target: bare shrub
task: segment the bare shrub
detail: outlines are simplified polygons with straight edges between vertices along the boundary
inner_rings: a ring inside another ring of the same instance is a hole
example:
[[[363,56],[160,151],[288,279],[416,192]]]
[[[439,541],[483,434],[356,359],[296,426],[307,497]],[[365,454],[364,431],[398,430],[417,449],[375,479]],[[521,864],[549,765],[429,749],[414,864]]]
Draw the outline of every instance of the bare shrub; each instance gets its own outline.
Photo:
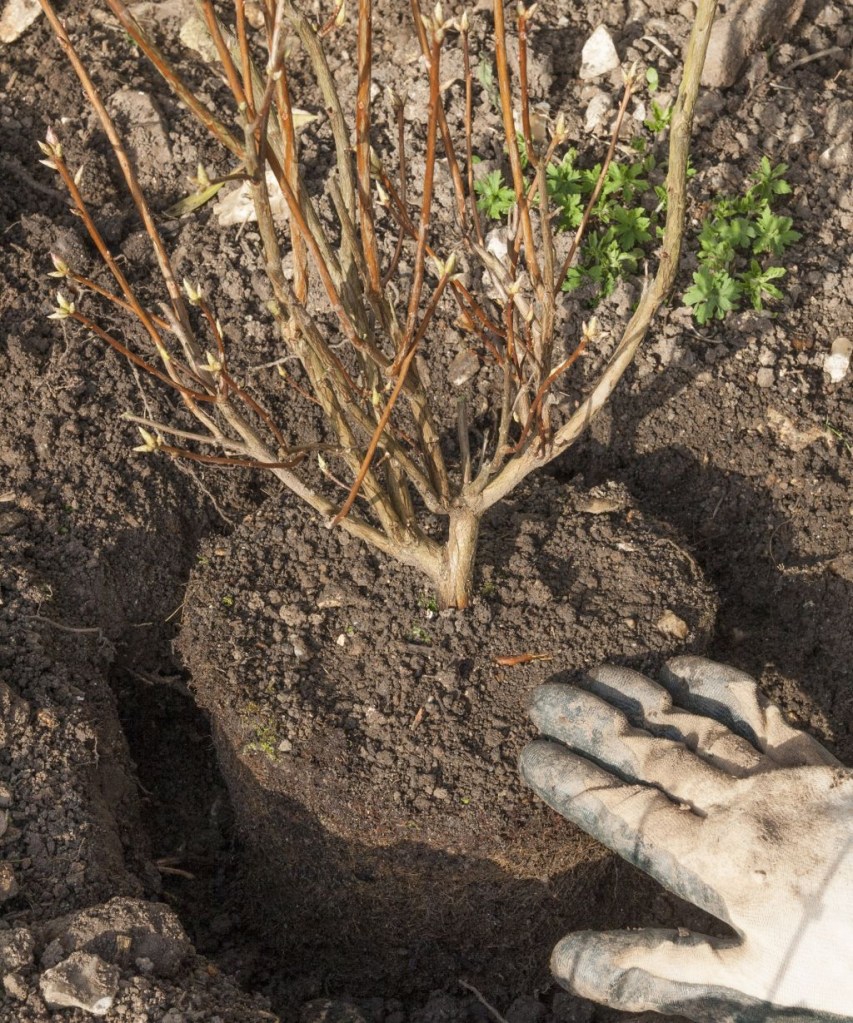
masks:
[[[527,80],[528,30],[537,5],[516,8],[519,79],[513,94],[503,0],[493,2],[493,51],[500,118],[516,206],[502,259],[488,243],[475,198],[472,145],[474,80],[467,14],[451,20],[438,5],[425,17],[414,0],[411,7],[429,83],[420,194],[412,195],[404,101],[391,97],[397,133],[396,172],[387,170],[392,154],[374,150],[372,0],[359,0],[356,13],[357,91],[355,116],[348,121],[324,48],[345,30],[345,3],[341,0],[325,25],[314,25],[293,0],[265,0],[262,25],[253,32],[242,0],[234,0],[229,26],[210,0],[197,4],[233,98],[233,110],[212,113],[120,0],[106,0],[118,21],[183,102],[238,163],[232,176],[249,181],[262,246],[263,264],[274,298],[267,308],[277,334],[273,357],[282,345],[301,368],[291,383],[320,407],[327,431],[322,443],[289,443],[290,426],[274,416],[229,369],[229,354],[212,306],[192,283],[181,288],[123,142],[51,1],[40,1],[105,130],[152,244],[168,294],[159,314],[145,308],[105,243],[53,132],[42,145],[47,163],[57,171],[118,289],[116,294],[55,259],[55,274],[137,319],[148,337],[148,351],[133,351],[98,319],[61,294],[55,317],[74,320],[178,395],[197,424],[196,431],[129,415],[142,428],[143,449],[225,466],[250,465],[267,470],[329,522],[426,573],[444,606],[464,607],[470,600],[478,533],[484,513],[522,480],[571,446],[607,399],[635,355],[654,315],[673,284],[679,259],[685,206],[685,177],[693,111],[715,3],[700,0],[672,119],[666,187],[668,207],[658,266],[615,348],[580,400],[569,403],[560,390],[570,370],[598,338],[594,320],[567,341],[559,333],[564,284],[608,171],[637,72],[629,70],[607,157],[578,229],[562,256],[554,236],[546,175],[567,140],[562,117],[540,134],[534,128]],[[336,164],[326,183],[336,216],[324,216],[306,187],[300,163],[288,57],[295,38],[305,52],[333,138]],[[458,325],[477,360],[491,367],[486,426],[474,451],[465,360],[447,386],[431,386],[420,358],[441,343],[431,335],[441,305],[457,305]],[[445,105],[441,58],[451,43],[461,47],[464,69],[463,130],[454,139]],[[438,187],[451,189],[456,211],[456,235],[436,237],[434,196]],[[271,209],[270,182],[284,195],[289,215],[286,230],[278,229]],[[318,308],[311,280],[322,285],[326,308]],[[258,71],[251,54],[263,49],[267,66]],[[341,337],[330,337],[328,312],[332,311]]]

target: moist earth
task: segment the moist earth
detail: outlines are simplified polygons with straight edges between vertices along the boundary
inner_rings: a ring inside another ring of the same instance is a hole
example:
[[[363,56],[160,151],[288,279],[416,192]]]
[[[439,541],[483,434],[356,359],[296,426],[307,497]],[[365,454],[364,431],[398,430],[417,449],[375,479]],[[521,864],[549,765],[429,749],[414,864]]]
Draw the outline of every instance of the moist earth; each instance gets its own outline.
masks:
[[[50,124],[58,131],[106,237],[140,291],[155,302],[155,265],[92,113],[42,18],[0,54],[0,231],[2,235],[0,373],[0,805],[3,809],[0,954],[4,983],[3,1022],[51,1019],[39,978],[72,955],[97,956],[117,986],[110,1018],[152,1023],[283,1018],[399,1023],[486,1019],[490,1013],[460,979],[475,984],[510,1023],[598,1023],[626,1017],[562,993],[547,978],[548,947],[569,926],[705,925],[698,916],[538,805],[514,780],[514,755],[528,734],[523,697],[537,681],[614,657],[648,669],[671,651],[698,650],[752,672],[790,718],[853,763],[851,377],[832,384],[822,369],[833,340],[853,336],[849,159],[853,122],[852,32],[843,4],[807,1],[797,25],[770,46],[747,53],[733,87],[703,93],[695,132],[691,192],[695,205],[741,186],[762,155],[789,164],[788,209],[803,237],[789,252],[784,303],[698,329],[677,295],[656,322],[632,369],[584,439],[536,485],[495,510],[478,565],[478,595],[470,614],[436,614],[420,579],[321,529],[263,474],[138,457],[124,410],[172,421],[175,404],[88,336],[45,319],[53,304],[50,249],[84,272],[99,273],[92,249],[34,146]],[[62,14],[132,144],[155,212],[182,197],[199,161],[213,174],[231,169],[105,13],[71,2]],[[545,2],[533,38],[533,92],[578,123],[597,93],[618,98],[619,76],[579,83],[580,46],[598,24],[606,24],[623,59],[654,63],[671,92],[694,5],[634,0],[569,9]],[[203,284],[244,373],[262,395],[316,429],[310,409],[292,401],[269,361],[269,326],[246,306],[264,298],[254,226],[224,228],[205,210],[187,221],[162,223],[179,272]],[[409,13],[381,4],[381,84],[418,80]],[[336,789],[293,794],[325,773],[350,785],[355,810],[382,808],[393,833],[383,844],[334,805]],[[412,941],[418,919],[405,917],[372,959],[356,931],[378,934],[419,902],[430,927],[422,944]],[[331,920],[312,916],[328,884],[343,877],[354,886],[351,901],[335,890],[328,909],[342,912],[340,947],[330,945]],[[271,865],[292,870],[316,852],[315,870],[295,875],[291,901],[258,884]],[[304,166],[318,192],[328,167],[328,145],[305,136]],[[145,7],[157,32],[175,32],[186,7],[174,0]],[[625,318],[637,289],[625,286],[598,312],[606,329]],[[167,970],[149,953],[170,912]],[[207,96],[222,96],[218,76],[196,66],[194,82]],[[491,659],[528,651],[555,658],[504,668]],[[347,97],[354,91],[348,55],[340,51],[335,69]],[[491,844],[488,857],[471,854],[469,824]],[[453,226],[450,195],[439,201],[436,229]],[[409,899],[378,906],[375,894],[395,887]],[[400,854],[397,830],[413,820],[417,832]],[[467,878],[481,898],[451,900]],[[99,938],[77,915],[98,910]],[[57,1019],[90,1019],[82,1009],[61,1009]],[[670,610],[681,638],[658,627]],[[605,139],[582,136],[599,159]],[[685,255],[681,290],[696,262]]]

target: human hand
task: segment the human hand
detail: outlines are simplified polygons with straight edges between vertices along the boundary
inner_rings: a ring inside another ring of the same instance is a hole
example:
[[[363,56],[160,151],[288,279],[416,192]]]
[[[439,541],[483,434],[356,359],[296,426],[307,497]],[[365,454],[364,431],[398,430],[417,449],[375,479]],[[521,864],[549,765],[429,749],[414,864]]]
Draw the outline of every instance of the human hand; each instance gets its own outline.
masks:
[[[753,679],[742,671],[696,657],[670,660],[659,684],[632,670],[607,665],[594,670],[577,686],[550,683],[534,690],[530,715],[544,737],[526,746],[520,764],[523,777],[551,807],[681,897],[731,925],[738,937],[723,939],[683,931],[578,932],[565,937],[554,950],[551,967],[559,982],[577,994],[617,1009],[682,1014],[699,1023],[833,1023],[853,1020],[853,774],[816,741],[785,723],[779,710],[762,696]]]

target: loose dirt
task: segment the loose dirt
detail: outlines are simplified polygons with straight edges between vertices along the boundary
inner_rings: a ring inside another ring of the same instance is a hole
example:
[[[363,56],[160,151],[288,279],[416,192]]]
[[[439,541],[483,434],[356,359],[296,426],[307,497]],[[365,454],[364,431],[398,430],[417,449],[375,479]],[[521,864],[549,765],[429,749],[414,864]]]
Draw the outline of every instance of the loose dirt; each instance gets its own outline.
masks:
[[[647,667],[672,650],[696,649],[749,670],[794,721],[853,763],[852,379],[831,386],[821,368],[834,339],[853,334],[853,199],[847,171],[853,124],[852,31],[842,4],[808,0],[799,23],[781,43],[750,55],[734,87],[704,94],[695,135],[694,203],[740,187],[762,154],[789,164],[789,212],[804,238],[790,251],[785,301],[771,313],[746,313],[698,330],[676,295],[605,412],[540,487],[496,509],[478,568],[478,597],[469,614],[436,615],[418,579],[318,528],[265,476],[136,457],[125,410],[170,421],[175,404],[92,339],[45,319],[53,303],[49,249],[89,274],[99,272],[94,254],[34,146],[50,124],[59,132],[107,239],[144,295],[156,295],[154,263],[94,119],[43,20],[0,54],[0,231],[4,253],[0,277],[0,599],[0,800],[9,802],[0,957],[10,977],[2,1022],[50,1019],[38,989],[52,920],[120,895],[174,906],[197,950],[174,980],[117,955],[122,977],[112,1018],[157,1023],[284,1018],[382,1023],[484,1020],[488,1013],[458,979],[476,981],[511,1023],[599,1023],[625,1017],[559,993],[547,980],[547,949],[565,927],[701,924],[687,909],[540,807],[515,783],[512,762],[525,737],[524,694],[537,680],[614,656]],[[199,160],[214,174],[231,169],[110,20],[88,5],[69,3],[62,12],[118,117],[126,119],[156,212],[182,197]],[[624,60],[650,60],[669,89],[694,11],[690,3],[630,0],[570,10],[546,2],[534,42],[536,91],[577,123],[597,90],[615,96],[619,78],[578,83],[581,44],[598,24],[606,23]],[[221,229],[207,211],[164,228],[178,270],[205,286],[241,370],[263,396],[310,432],[320,426],[269,369],[269,335],[254,227]],[[380,33],[382,85],[419,77],[408,17],[386,5]],[[319,192],[330,154],[323,132],[307,138],[303,157]],[[624,316],[636,293],[625,287],[600,312],[606,330]],[[490,665],[490,657],[528,650],[556,657],[512,669]],[[292,871],[292,900],[258,884],[270,868]],[[590,487],[618,502],[601,516],[579,510]],[[210,97],[223,95],[215,73],[198,68],[193,81]],[[657,627],[666,610],[686,624],[681,642]],[[178,25],[181,5],[159,4],[160,32]],[[351,786],[349,817],[324,779]],[[501,159],[486,118],[480,143],[487,159]],[[32,951],[11,955],[7,935],[31,934]],[[351,95],[351,62],[342,51],[336,73]],[[381,808],[390,829],[378,842],[373,821]],[[438,206],[451,232],[454,207],[446,195]],[[472,851],[472,834],[490,847],[486,856]],[[91,1018],[78,1010],[61,1011],[73,1023]],[[332,883],[325,918],[317,908]]]

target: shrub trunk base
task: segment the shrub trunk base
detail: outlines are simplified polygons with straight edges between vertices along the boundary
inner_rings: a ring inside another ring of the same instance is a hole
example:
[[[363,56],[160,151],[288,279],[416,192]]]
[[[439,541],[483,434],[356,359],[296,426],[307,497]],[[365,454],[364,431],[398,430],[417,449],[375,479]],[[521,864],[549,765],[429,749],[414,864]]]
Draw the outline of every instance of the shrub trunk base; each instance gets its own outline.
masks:
[[[529,692],[537,683],[613,656],[645,668],[664,655],[703,648],[714,616],[714,600],[691,560],[662,531],[627,513],[627,502],[607,516],[577,511],[578,493],[547,480],[518,500],[498,507],[485,519],[469,609],[438,611],[421,575],[380,558],[343,534],[318,528],[309,520],[282,526],[273,507],[239,528],[197,572],[188,592],[182,642],[199,700],[211,715],[222,767],[231,792],[245,855],[246,905],[255,922],[283,950],[282,972],[321,974],[327,989],[391,997],[434,990],[463,975],[487,994],[509,985],[520,991],[547,982],[550,947],[572,928],[684,924],[684,915],[648,914],[648,901],[663,905],[657,888],[537,801],[517,778],[517,754],[532,733],[524,709]],[[668,610],[683,620],[690,634],[686,644],[656,627]],[[531,651],[552,657],[511,668],[496,666],[495,659]]]

